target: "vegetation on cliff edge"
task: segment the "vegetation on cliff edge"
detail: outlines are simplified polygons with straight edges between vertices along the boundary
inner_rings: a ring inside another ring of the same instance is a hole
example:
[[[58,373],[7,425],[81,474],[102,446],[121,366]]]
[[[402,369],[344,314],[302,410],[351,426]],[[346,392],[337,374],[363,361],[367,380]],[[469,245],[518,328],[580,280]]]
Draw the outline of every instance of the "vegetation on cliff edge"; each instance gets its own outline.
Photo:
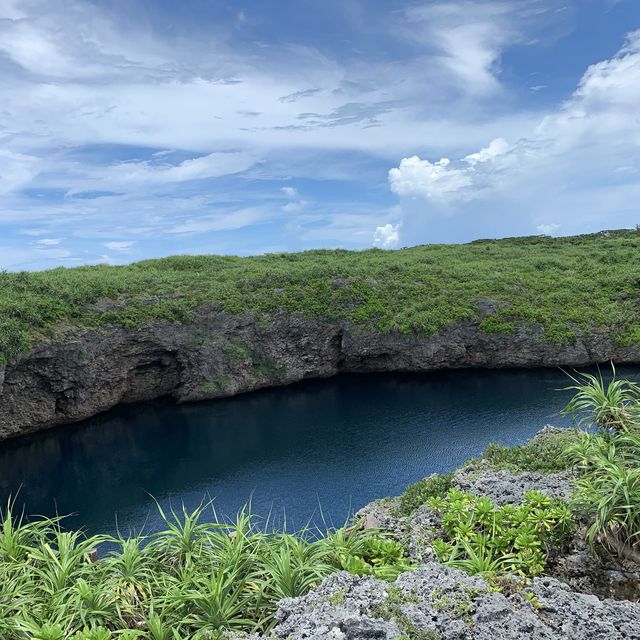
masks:
[[[332,320],[345,319],[369,329],[432,334],[455,322],[475,319],[486,332],[508,332],[527,322],[543,327],[545,340],[558,344],[570,343],[580,331],[607,331],[618,344],[640,343],[640,232],[625,230],[565,238],[531,237],[477,241],[464,245],[426,245],[395,251],[374,249],[365,251],[323,250],[247,257],[221,256],[178,256],[115,267],[103,265],[36,272],[0,272],[0,363],[26,351],[36,340],[53,334],[59,322],[91,327],[114,323],[132,327],[156,318],[187,323],[199,306],[212,303],[229,312],[299,312]]]

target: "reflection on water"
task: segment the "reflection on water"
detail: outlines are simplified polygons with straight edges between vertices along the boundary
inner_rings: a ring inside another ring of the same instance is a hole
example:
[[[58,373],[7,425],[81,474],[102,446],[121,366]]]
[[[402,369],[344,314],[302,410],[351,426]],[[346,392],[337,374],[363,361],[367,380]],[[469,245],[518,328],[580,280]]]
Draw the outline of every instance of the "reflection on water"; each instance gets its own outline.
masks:
[[[215,498],[218,509],[231,515],[251,497],[254,510],[260,514],[285,512],[288,524],[297,528],[318,513],[320,504],[325,518],[340,524],[350,512],[375,498],[400,493],[407,484],[433,472],[449,470],[481,452],[491,440],[512,444],[526,440],[546,423],[569,424],[556,415],[568,396],[555,390],[567,384],[560,370],[443,372],[424,375],[380,375],[346,376],[204,403],[178,406],[162,402],[124,407],[77,425],[61,427],[0,445],[0,498],[5,499],[20,488],[19,503],[26,503],[29,513],[74,513],[73,526],[85,526],[91,531],[113,532],[117,522],[121,531],[158,528],[159,524],[151,496],[165,503],[192,508],[208,496]]]

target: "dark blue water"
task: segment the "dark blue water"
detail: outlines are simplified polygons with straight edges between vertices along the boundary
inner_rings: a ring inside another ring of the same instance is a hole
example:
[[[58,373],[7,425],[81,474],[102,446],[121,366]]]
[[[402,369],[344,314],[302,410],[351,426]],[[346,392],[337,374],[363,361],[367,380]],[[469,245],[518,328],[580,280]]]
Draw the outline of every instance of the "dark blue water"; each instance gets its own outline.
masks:
[[[114,532],[117,524],[121,532],[158,529],[160,523],[151,495],[161,503],[192,509],[205,498],[215,498],[218,511],[231,516],[250,498],[255,513],[286,517],[288,527],[295,528],[322,517],[329,524],[342,524],[350,513],[376,498],[398,494],[409,484],[431,473],[450,470],[482,452],[490,441],[508,444],[522,443],[546,424],[569,425],[557,415],[569,396],[556,390],[568,384],[564,373],[555,370],[442,372],[423,375],[377,375],[345,376],[203,403],[178,406],[163,402],[123,407],[79,424],[54,429],[0,444],[0,498],[5,500],[20,489],[19,500],[33,514],[76,513],[68,525],[85,527],[92,532]]]

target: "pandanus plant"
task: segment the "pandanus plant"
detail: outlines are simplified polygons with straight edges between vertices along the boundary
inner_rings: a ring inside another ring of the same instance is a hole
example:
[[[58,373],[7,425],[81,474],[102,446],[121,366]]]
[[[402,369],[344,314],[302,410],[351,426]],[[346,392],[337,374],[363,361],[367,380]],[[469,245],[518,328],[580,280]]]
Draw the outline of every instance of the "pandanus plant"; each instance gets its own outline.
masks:
[[[637,421],[640,396],[640,386],[634,382],[616,378],[615,367],[612,362],[612,378],[609,382],[605,382],[600,372],[596,375],[588,373],[567,374],[575,384],[562,389],[574,391],[574,395],[563,410],[562,414],[575,416],[580,426],[587,424],[596,426],[607,433],[627,429]]]

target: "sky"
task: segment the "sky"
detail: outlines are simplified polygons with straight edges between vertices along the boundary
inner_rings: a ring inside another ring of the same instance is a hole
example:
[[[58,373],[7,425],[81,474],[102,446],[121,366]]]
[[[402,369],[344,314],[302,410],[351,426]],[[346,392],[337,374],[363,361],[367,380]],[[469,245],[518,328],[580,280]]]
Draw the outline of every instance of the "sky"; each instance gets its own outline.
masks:
[[[563,235],[635,226],[640,217],[640,0],[461,0],[404,2],[397,0],[109,0],[0,0],[0,269],[26,270],[99,263],[120,264],[164,255],[212,253],[245,255],[322,248],[388,249],[432,242],[465,242],[479,238],[542,234]]]

